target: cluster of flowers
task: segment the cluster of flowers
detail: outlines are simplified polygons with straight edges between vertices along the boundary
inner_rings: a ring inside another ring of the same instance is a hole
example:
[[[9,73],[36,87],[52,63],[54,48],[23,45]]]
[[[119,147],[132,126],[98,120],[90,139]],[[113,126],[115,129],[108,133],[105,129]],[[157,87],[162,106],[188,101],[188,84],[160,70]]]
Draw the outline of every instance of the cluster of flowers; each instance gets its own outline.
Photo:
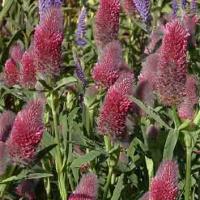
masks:
[[[30,88],[34,88],[36,83],[36,74],[40,73],[46,76],[58,75],[60,71],[61,53],[61,46],[63,39],[63,18],[61,10],[62,1],[51,1],[47,2],[43,0],[39,2],[40,21],[39,25],[35,28],[33,39],[29,48],[24,52],[20,44],[16,44],[11,48],[10,53],[10,58],[6,62],[3,71],[5,85],[12,86],[19,84],[23,87]]]

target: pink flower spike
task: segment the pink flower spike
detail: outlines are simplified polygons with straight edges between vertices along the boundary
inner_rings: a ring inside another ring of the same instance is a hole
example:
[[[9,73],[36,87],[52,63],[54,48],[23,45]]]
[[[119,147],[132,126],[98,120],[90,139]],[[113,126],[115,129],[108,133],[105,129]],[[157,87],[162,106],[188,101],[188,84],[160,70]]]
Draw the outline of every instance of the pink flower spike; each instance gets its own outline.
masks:
[[[6,141],[10,134],[11,129],[13,125],[15,118],[15,114],[11,111],[4,111],[0,116],[0,141],[5,142],[6,142]]]
[[[98,183],[97,176],[94,174],[90,173],[85,175],[81,178],[81,179],[79,184],[74,192],[70,195],[69,200],[96,200],[97,198],[98,187]]]
[[[174,161],[165,161],[161,163],[155,177],[153,179],[150,186],[150,198],[148,199],[157,200],[176,200],[178,196],[179,192],[178,185],[178,166],[176,162]]]
[[[19,63],[21,61],[23,53],[23,50],[20,44],[18,43],[14,44],[10,49],[10,54],[11,58],[16,62],[14,63]]]
[[[4,75],[4,78],[5,84],[9,86],[13,86],[17,84],[18,82],[19,77],[19,73],[15,62],[11,59],[8,59],[5,64],[3,71]]]
[[[94,80],[98,83],[101,83],[103,86],[108,87],[109,87],[116,81],[120,74],[120,68],[122,64],[122,50],[119,41],[113,41],[105,46],[97,64],[94,67],[92,72],[92,76]]]
[[[27,162],[32,159],[35,155],[36,149],[42,138],[43,133],[44,129],[44,125],[42,121],[44,105],[44,101],[40,99],[36,100],[33,100],[27,103],[27,104],[17,115],[14,122],[9,139],[6,141],[8,147],[9,153],[11,157],[14,161],[25,162]]]
[[[119,0],[100,0],[100,3],[95,18],[94,36],[96,43],[97,47],[100,49],[102,49],[105,45],[113,40],[116,40],[118,36],[119,26],[119,18],[120,8],[120,4]]]
[[[187,79],[185,87],[185,95],[183,99],[183,101],[178,107],[178,113],[180,118],[184,120],[185,119],[187,119],[192,120],[194,116],[194,106],[198,103],[197,86],[197,81],[195,77],[193,76],[188,76]]]
[[[20,77],[20,83],[23,87],[30,88],[34,88],[34,87],[36,83],[36,66],[34,64],[34,56],[32,52],[30,51],[26,51],[23,55],[21,62]]]
[[[127,131],[126,122],[129,112],[133,111],[134,103],[129,99],[128,95],[134,94],[133,93],[134,76],[132,73],[128,72],[124,72],[115,83],[114,85],[110,87],[108,91],[101,109],[100,114],[98,121],[98,128],[101,134],[107,134],[111,135],[114,139],[117,138],[126,138],[127,134]]]
[[[37,71],[42,73],[48,76],[58,75],[60,73],[61,55],[61,47],[63,39],[63,17],[61,11],[61,9],[56,7],[51,7],[45,12],[45,16],[44,18],[36,28],[35,31],[34,36],[33,47],[35,66],[37,67]]]
[[[187,62],[186,58],[187,48],[187,43],[189,34],[180,23],[178,20],[174,20],[171,22],[167,23],[165,28],[165,32],[161,48],[159,65],[158,66],[156,87],[161,101],[164,105],[169,106],[178,105],[182,100],[184,93],[184,87],[186,82],[187,70]]]

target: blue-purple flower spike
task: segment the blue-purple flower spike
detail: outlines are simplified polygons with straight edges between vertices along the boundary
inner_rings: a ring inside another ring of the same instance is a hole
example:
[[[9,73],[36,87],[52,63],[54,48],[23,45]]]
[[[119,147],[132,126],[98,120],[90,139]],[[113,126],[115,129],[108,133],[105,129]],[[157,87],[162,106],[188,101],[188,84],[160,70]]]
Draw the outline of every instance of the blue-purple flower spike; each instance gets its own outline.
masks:
[[[188,0],[182,0],[181,5],[182,3],[182,8],[185,9],[186,9],[186,6],[188,2],[186,1]]]
[[[79,16],[77,25],[76,36],[76,44],[79,46],[85,46],[87,43],[85,38],[86,30],[86,18],[87,14],[86,9],[87,8],[83,7]]]
[[[192,0],[190,5],[191,13],[196,13],[197,11],[197,4],[196,0]]]
[[[179,7],[178,6],[177,0],[172,0],[172,3],[173,15],[175,18],[177,16],[177,12]]]
[[[133,0],[134,3],[140,15],[145,22],[149,22],[151,18],[150,13],[150,0]]]
[[[80,60],[78,56],[74,50],[73,52],[73,56],[76,68],[75,67],[75,72],[78,78],[82,83],[85,88],[87,84],[87,82],[86,77],[82,68]]]
[[[63,0],[39,0],[39,11],[40,15],[45,11],[47,11],[45,10],[52,6],[59,7],[61,7],[63,2]]]

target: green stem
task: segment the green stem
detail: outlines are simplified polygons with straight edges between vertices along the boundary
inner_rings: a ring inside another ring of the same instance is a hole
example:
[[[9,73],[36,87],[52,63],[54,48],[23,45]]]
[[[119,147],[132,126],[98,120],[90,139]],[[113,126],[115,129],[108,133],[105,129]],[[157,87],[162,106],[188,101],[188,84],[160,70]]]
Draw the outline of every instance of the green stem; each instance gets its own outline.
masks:
[[[109,188],[111,181],[113,171],[113,167],[109,167],[109,171],[108,172],[106,184],[104,188],[103,200],[106,200],[107,198],[107,196]]]
[[[62,169],[62,161],[61,148],[59,135],[58,128],[58,124],[56,112],[54,101],[54,97],[53,92],[50,97],[51,103],[51,107],[53,119],[53,123],[55,136],[55,140],[57,144],[56,151],[55,161],[57,174],[58,176],[58,184],[61,197],[62,200],[66,200],[67,198],[67,194],[65,180],[65,176]]]
[[[194,124],[199,125],[200,125],[200,111],[199,111],[194,120]]]
[[[191,200],[191,194],[190,196],[191,190],[191,162],[192,146],[192,140],[190,135],[186,135],[185,137],[186,149],[186,173],[185,188],[185,199],[187,200]]]

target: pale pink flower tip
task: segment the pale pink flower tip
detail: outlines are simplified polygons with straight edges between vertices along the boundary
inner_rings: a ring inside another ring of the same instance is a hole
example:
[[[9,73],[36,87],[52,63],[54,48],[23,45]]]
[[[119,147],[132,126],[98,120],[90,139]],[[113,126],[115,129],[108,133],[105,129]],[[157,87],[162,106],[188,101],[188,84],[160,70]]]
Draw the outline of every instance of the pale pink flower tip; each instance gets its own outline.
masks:
[[[136,6],[135,8],[134,0],[122,0],[121,3],[123,9],[126,13],[126,14],[131,16],[135,14],[137,11]]]
[[[108,91],[101,109],[100,114],[98,121],[98,128],[101,134],[108,134],[112,136],[114,138],[125,138],[127,134],[126,135],[127,131],[126,122],[129,112],[132,112],[134,106],[133,102],[129,99],[129,95],[133,95],[134,75],[129,72],[125,72],[120,75],[119,79],[115,82],[115,84],[110,87]]]
[[[198,103],[197,86],[197,81],[195,77],[193,76],[188,76],[187,79],[185,87],[185,95],[182,102],[181,103],[178,107],[178,113],[180,118],[183,119],[188,119],[192,120],[194,116],[194,106]]]
[[[155,177],[153,179],[150,186],[150,199],[153,200],[176,200],[178,196],[179,192],[178,185],[178,166],[176,162],[174,161],[164,161],[160,166],[157,172]]]
[[[18,43],[14,44],[10,49],[10,55],[13,60],[17,63],[19,63],[21,60],[23,54],[23,50],[20,44]]]
[[[94,35],[97,46],[98,47],[101,49],[108,43],[112,41],[117,39],[119,28],[119,18],[120,8],[120,4],[119,0],[100,0],[100,2],[95,18],[95,20]]]
[[[0,116],[0,141],[5,142],[6,142],[7,138],[8,138],[12,127],[15,119],[15,114],[11,111],[4,111]]]
[[[38,100],[33,100],[28,103],[27,104],[17,115],[14,122],[9,139],[7,140],[7,144],[9,151],[10,156],[11,156],[14,161],[22,161],[27,162],[34,157],[36,150],[37,147],[42,138],[44,127],[43,121],[42,119],[43,117],[44,101],[40,99]]]
[[[97,64],[94,67],[92,72],[92,76],[94,80],[98,83],[100,83],[104,86],[106,87],[110,87],[117,79],[119,76],[120,72],[120,68],[122,64],[122,50],[119,41],[113,41],[105,46]]]
[[[74,192],[70,195],[69,200],[95,200],[97,199],[98,185],[98,180],[96,175],[91,173],[84,175],[81,179],[79,184]]]
[[[5,64],[3,71],[4,75],[4,80],[6,85],[11,86],[13,86],[17,84],[18,82],[19,77],[19,73],[16,63],[15,64],[14,60],[10,59],[8,59]]]

